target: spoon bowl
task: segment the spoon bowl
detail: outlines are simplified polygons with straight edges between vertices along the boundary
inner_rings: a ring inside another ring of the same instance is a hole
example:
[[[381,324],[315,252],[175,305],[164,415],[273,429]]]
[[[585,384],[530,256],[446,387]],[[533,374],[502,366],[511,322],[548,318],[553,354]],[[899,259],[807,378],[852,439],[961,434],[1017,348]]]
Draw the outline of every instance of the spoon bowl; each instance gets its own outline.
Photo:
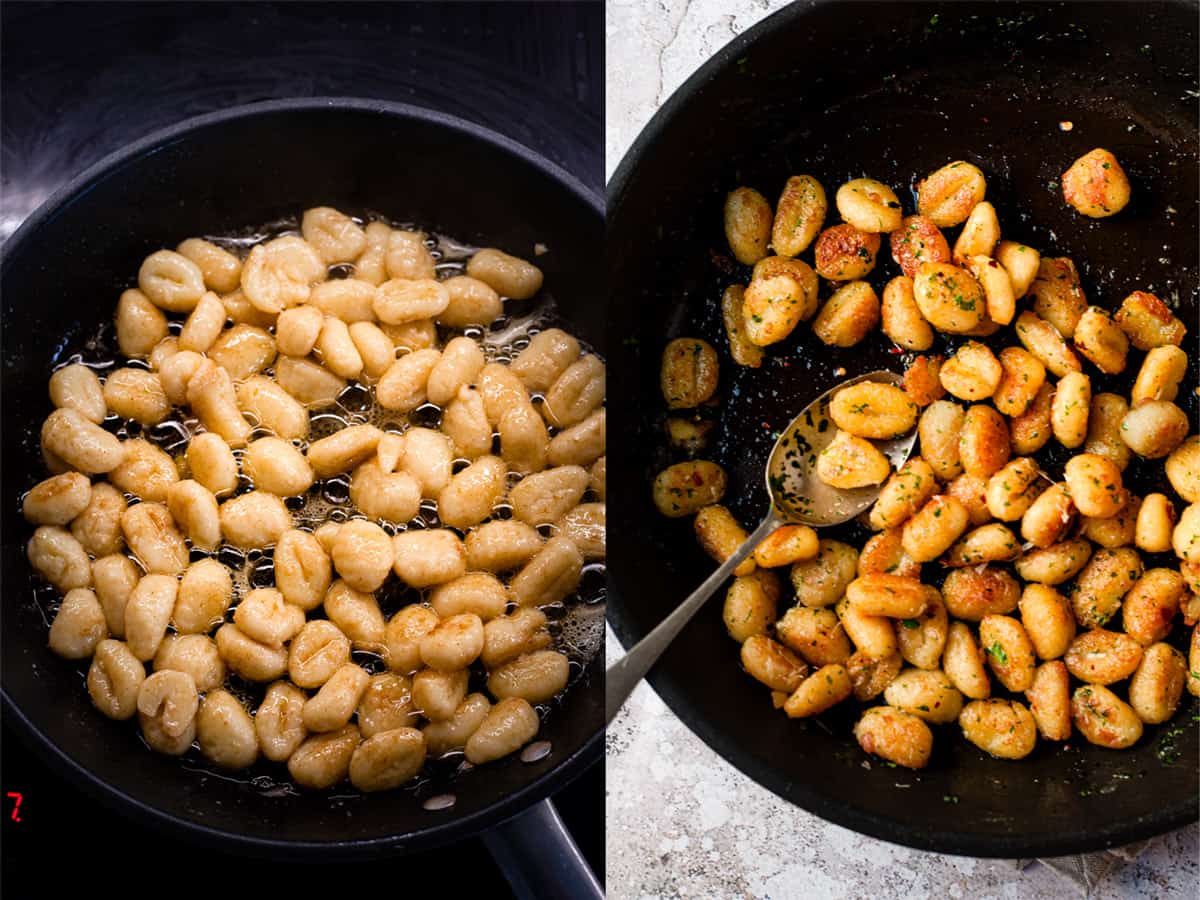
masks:
[[[879,484],[847,490],[831,487],[816,476],[816,458],[834,439],[838,431],[828,412],[833,396],[847,387],[866,381],[878,382],[901,386],[903,379],[891,371],[878,370],[842,382],[813,401],[782,431],[771,452],[766,471],[766,481],[773,508],[782,522],[808,525],[815,528],[841,524],[857,516],[873,504],[880,492]],[[889,460],[893,470],[898,470],[908,459],[916,440],[916,429],[890,440],[872,442]]]
[[[771,503],[766,516],[738,548],[682,604],[606,671],[606,723],[610,723],[638,682],[642,680],[682,628],[765,538],[781,525],[791,523],[803,524],[816,528],[840,524],[865,511],[879,496],[880,484],[849,490],[836,489],[822,482],[815,472],[818,455],[834,440],[837,432],[828,411],[833,397],[844,388],[868,380],[900,386],[903,378],[888,370],[878,370],[841,382],[808,405],[779,435],[766,465],[766,480]],[[889,440],[872,442],[889,460],[893,469],[899,469],[911,453],[917,434],[915,427],[909,433]]]

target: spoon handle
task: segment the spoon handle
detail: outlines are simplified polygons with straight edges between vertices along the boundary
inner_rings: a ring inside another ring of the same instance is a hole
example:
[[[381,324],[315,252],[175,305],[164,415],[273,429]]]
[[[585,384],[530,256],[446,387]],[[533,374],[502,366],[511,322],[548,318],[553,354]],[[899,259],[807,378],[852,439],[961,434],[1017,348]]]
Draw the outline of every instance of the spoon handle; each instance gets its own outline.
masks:
[[[665,619],[633,647],[618,661],[606,669],[606,725],[611,722],[636,686],[646,675],[679,632],[730,575],[736,567],[750,555],[760,542],[782,523],[773,505],[768,514],[737,550]]]

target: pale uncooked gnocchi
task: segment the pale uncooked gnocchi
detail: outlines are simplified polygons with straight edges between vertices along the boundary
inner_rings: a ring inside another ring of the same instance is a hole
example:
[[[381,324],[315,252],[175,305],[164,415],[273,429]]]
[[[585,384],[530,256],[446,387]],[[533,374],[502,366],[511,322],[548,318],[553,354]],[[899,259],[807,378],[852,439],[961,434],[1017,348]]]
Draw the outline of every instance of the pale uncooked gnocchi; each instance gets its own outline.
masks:
[[[529,301],[541,291],[543,272],[532,262],[493,247],[470,251],[418,232],[320,207],[307,210],[294,228],[255,241],[192,238],[150,255],[116,305],[116,344],[122,357],[100,365],[85,354],[72,357],[49,377],[50,413],[41,425],[40,446],[51,475],[20,499],[31,532],[25,549],[34,575],[64,597],[53,610],[48,649],[69,660],[90,660],[86,690],[104,716],[137,720],[148,746],[173,757],[196,751],[221,769],[243,770],[261,757],[285,765],[298,786],[323,790],[346,780],[363,792],[410,783],[429,759],[460,750],[476,765],[509,755],[534,738],[541,721],[532,706],[558,697],[597,648],[562,638],[540,606],[571,616],[585,568],[601,567],[605,556],[605,362],[564,330],[530,322],[525,332],[484,333],[509,301]],[[681,338],[664,357],[662,388],[676,409],[707,405],[718,388],[717,352],[702,340]],[[745,192],[731,200],[731,242],[748,258],[765,256],[771,221]],[[774,566],[816,555],[816,534],[809,530],[774,550]],[[802,197],[814,234],[825,215]],[[807,314],[815,311],[816,277],[809,268]],[[265,686],[255,710],[245,682]],[[468,681],[487,685],[488,694],[467,694]],[[803,272],[807,264],[778,257],[783,267]]]

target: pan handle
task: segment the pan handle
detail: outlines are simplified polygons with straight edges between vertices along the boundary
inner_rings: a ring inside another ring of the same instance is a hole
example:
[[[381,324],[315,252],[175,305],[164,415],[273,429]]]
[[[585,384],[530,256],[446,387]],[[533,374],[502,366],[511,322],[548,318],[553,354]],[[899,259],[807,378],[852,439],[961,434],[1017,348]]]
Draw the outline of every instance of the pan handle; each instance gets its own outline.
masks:
[[[604,900],[604,891],[570,834],[550,799],[546,799],[514,817],[483,833],[483,840],[493,858],[504,874],[518,900],[541,900],[552,897],[568,900]]]

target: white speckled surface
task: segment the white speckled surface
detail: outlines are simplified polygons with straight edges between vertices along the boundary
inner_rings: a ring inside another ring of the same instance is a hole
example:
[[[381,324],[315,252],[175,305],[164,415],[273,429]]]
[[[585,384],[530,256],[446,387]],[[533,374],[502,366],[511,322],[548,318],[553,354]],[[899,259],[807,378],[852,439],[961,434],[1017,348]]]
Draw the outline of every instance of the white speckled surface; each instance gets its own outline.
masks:
[[[834,826],[785,802],[736,771],[690,732],[646,684],[642,683],[609,729],[607,741],[607,885],[610,898],[711,898],[762,897],[774,900],[837,898],[1012,898],[1016,900],[1057,900],[1083,896],[1083,891],[1050,869],[1037,864],[1020,873],[1010,861],[963,858],[910,850]],[[784,4],[778,0],[609,0],[607,19],[607,74],[606,167],[610,176],[628,146],[661,103],[705,60],[736,35]],[[1133,862],[1114,871],[1091,896],[1098,899],[1145,898],[1172,900],[1200,897],[1200,827],[1194,825],[1159,840]],[[608,660],[618,659],[622,649],[609,631]]]

